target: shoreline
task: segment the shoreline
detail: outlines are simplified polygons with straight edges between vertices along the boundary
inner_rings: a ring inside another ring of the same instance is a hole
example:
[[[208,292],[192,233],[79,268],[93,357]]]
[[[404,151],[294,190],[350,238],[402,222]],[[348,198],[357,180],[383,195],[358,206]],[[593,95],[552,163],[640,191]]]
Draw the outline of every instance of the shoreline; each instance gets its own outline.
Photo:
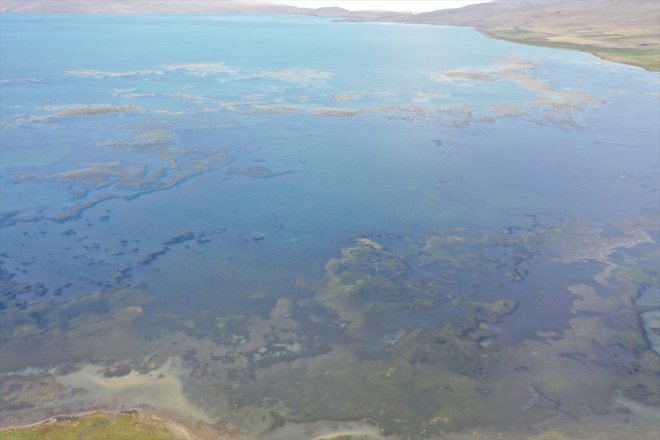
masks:
[[[0,17],[4,14],[69,14],[130,15],[153,14],[226,14],[249,15],[283,15],[328,18],[338,22],[410,24],[469,28],[491,39],[532,46],[566,50],[588,53],[602,60],[641,68],[650,72],[660,72],[660,37],[657,42],[658,49],[646,49],[618,46],[609,46],[596,44],[581,44],[569,41],[574,37],[570,32],[561,34],[549,34],[533,29],[508,28],[494,29],[467,22],[458,24],[433,20],[410,20],[423,14],[384,13],[365,11],[327,11],[326,8],[314,9],[297,8],[282,10],[169,10],[76,10],[54,9],[12,10],[5,7],[0,10]],[[554,41],[547,38],[552,38],[566,41]],[[520,35],[522,37],[516,38],[510,35]],[[437,11],[458,11],[454,9]],[[524,37],[525,33],[532,36]],[[626,38],[636,35],[632,34]]]
[[[509,38],[496,34],[491,30],[483,30],[476,28],[472,28],[476,31],[491,39],[506,41],[518,44],[532,46],[566,50],[588,53],[602,60],[640,68],[646,71],[653,72],[660,72],[660,50],[658,53],[658,59],[652,63],[639,62],[623,60],[619,57],[613,56],[609,56],[600,52],[600,50],[607,50],[607,47],[597,47],[594,49],[582,48],[580,45],[572,43],[564,43],[549,41],[523,41],[513,38]]]
[[[106,429],[110,426],[110,435],[116,431],[115,435],[125,435],[127,430],[134,429],[138,432],[150,429],[163,437],[153,437],[158,439],[179,440],[209,440],[217,434],[207,435],[194,429],[192,424],[186,424],[161,415],[156,411],[139,408],[131,408],[115,412],[99,409],[83,410],[69,414],[59,414],[33,423],[12,425],[0,427],[0,438],[11,440],[14,433],[19,440],[23,435],[30,434],[56,436],[60,434],[54,431],[69,432],[79,438],[90,433],[96,429]],[[218,440],[245,440],[245,436],[223,436]],[[48,434],[40,433],[40,428],[47,428]],[[120,423],[116,423],[119,418],[125,418]]]

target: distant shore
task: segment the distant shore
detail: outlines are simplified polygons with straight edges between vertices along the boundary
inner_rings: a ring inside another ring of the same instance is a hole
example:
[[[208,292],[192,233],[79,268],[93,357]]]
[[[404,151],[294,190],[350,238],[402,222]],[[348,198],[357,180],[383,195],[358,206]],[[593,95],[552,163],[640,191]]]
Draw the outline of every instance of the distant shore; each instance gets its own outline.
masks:
[[[102,2],[79,0],[1,0],[0,12],[107,13],[223,13],[289,14],[327,17],[359,22],[384,22],[471,27],[489,37],[523,44],[588,52],[602,59],[641,67],[650,71],[660,71],[660,9],[654,0],[630,0],[626,2],[614,2],[606,0],[594,0],[578,2],[571,0],[496,0],[490,3],[477,4],[459,8],[416,14],[381,11],[350,11],[337,7],[330,7],[314,9],[280,5],[257,4],[240,0],[213,1],[209,0],[190,0],[185,3],[173,0],[109,0]]]
[[[471,27],[489,37],[523,44],[588,52],[602,59],[641,67],[650,71],[660,71],[660,8],[655,0],[630,0],[626,2],[615,2],[608,0],[575,1],[571,0],[496,0],[490,3],[476,4],[457,9],[442,10],[408,16],[391,17],[391,21],[413,23]]]

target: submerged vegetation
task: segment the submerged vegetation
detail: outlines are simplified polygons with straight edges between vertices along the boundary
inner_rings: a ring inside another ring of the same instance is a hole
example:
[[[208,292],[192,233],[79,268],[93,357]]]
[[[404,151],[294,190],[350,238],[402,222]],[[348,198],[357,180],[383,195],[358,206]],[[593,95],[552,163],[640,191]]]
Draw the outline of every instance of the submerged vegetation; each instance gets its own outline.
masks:
[[[63,400],[95,401],[116,395],[125,406],[149,404],[213,425],[224,419],[263,438],[284,438],[297,426],[312,426],[320,420],[367,420],[382,433],[364,438],[427,438],[481,426],[506,430],[512,425],[548,423],[557,429],[594,414],[631,413],[634,405],[660,405],[657,387],[658,348],[646,338],[635,301],[643,287],[656,282],[657,273],[639,268],[653,266],[654,253],[637,249],[658,231],[648,220],[621,224],[621,236],[599,237],[596,229],[579,225],[542,225],[497,236],[480,236],[457,230],[431,237],[404,253],[395,253],[373,239],[360,238],[327,263],[323,280],[315,285],[315,301],[279,298],[266,318],[199,314],[191,323],[175,316],[161,316],[150,312],[154,298],[138,291],[125,291],[57,303],[24,304],[20,299],[18,283],[3,286],[16,292],[14,300],[4,300],[0,319],[4,349],[21,354],[3,365],[1,410],[22,414],[48,413]],[[504,342],[505,323],[518,304],[516,297],[496,298],[478,287],[487,279],[490,286],[522,283],[538,295],[551,286],[529,281],[529,268],[540,265],[554,272],[585,261],[599,262],[589,284],[563,285],[571,299],[569,316],[536,315],[535,331],[514,344]],[[410,311],[438,310],[463,309],[443,324],[416,326],[397,322]],[[148,339],[136,335],[139,328],[167,328],[162,334]],[[30,365],[54,365],[58,369],[12,374],[6,372],[24,370]],[[192,399],[184,389],[189,377],[201,385]],[[84,429],[89,424],[68,424],[62,430]],[[137,358],[130,353],[154,353],[146,358]],[[470,284],[460,280],[466,273],[472,277]],[[116,426],[109,422],[94,433]],[[373,322],[390,323],[380,329]],[[137,421],[126,414],[121,420]]]

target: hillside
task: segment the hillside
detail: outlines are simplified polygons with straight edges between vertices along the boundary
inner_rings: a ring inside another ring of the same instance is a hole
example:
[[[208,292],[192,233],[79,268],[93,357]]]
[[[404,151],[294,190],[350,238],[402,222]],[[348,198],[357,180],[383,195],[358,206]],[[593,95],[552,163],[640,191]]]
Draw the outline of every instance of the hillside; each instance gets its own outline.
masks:
[[[399,20],[405,18],[412,19],[413,15],[387,12],[355,12],[337,7],[331,7],[315,9],[297,7],[282,5],[267,4],[252,0],[188,0],[184,1],[176,0],[0,0],[0,12],[44,12],[67,13],[246,13],[310,15],[314,16],[343,17],[358,20]]]
[[[438,11],[416,15],[411,22],[473,27],[486,34],[494,37],[527,44],[574,49],[590,52],[602,58],[643,67],[649,70],[660,71],[660,3],[654,0],[628,0],[624,2],[619,0],[498,0],[492,3],[468,6],[460,9]]]

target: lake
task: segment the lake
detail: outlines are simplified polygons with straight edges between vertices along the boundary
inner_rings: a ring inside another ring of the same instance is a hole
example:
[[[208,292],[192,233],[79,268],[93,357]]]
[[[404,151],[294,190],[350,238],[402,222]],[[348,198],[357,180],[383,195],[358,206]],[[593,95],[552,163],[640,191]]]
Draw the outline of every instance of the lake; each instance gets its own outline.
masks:
[[[557,432],[569,438],[650,438],[658,433],[660,354],[660,218],[659,213],[660,75],[637,68],[607,62],[585,53],[519,45],[490,39],[468,28],[353,22],[298,16],[204,15],[3,14],[0,18],[0,168],[0,280],[0,415],[5,425],[32,422],[59,414],[98,409],[113,412],[139,407],[202,429],[262,439],[357,439],[491,438],[502,433],[512,439]]]

